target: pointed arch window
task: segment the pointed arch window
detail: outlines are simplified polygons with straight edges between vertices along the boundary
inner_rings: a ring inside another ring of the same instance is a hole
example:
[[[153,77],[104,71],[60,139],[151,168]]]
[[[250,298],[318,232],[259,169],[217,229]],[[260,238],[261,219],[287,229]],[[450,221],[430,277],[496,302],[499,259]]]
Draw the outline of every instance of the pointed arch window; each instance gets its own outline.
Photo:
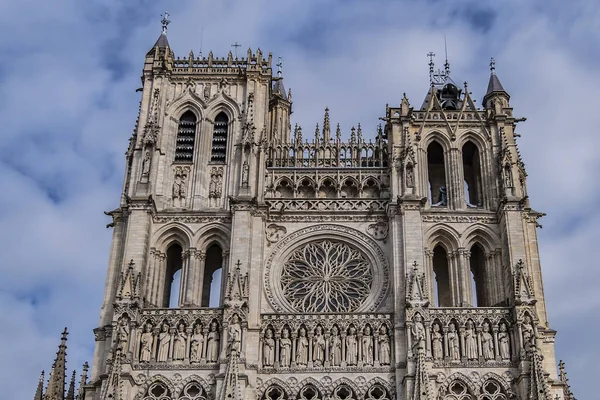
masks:
[[[486,274],[485,255],[483,250],[479,244],[475,244],[471,247],[469,260],[470,264],[472,299],[473,305],[477,307],[490,306],[488,299],[489,291],[486,284]]]
[[[481,172],[480,156],[478,148],[469,140],[462,148],[463,172],[464,175],[465,195],[467,206],[472,207],[482,207],[482,195]]]
[[[226,163],[226,157],[228,134],[228,128],[229,122],[227,116],[223,111],[216,116],[213,132],[211,159],[211,163]]]
[[[430,205],[434,206],[447,207],[447,191],[445,165],[444,155],[444,151],[441,145],[437,142],[433,141],[427,148],[427,157],[428,169],[429,187],[430,191],[429,196]]]
[[[196,131],[197,119],[194,113],[188,110],[180,118],[178,128],[175,155],[175,161],[180,162],[193,162],[194,147]]]
[[[446,251],[442,246],[438,245],[433,249],[433,266],[434,290],[435,306],[440,307],[447,307],[452,306],[452,298],[450,286],[450,278],[448,256]]]
[[[201,307],[219,307],[221,302],[221,292],[223,279],[222,275],[223,271],[223,253],[221,248],[218,244],[213,244],[207,249],[204,270]]]
[[[175,308],[179,306],[180,302],[182,263],[182,248],[179,244],[175,243],[168,248],[166,253],[167,259],[165,282],[161,306],[165,308]]]

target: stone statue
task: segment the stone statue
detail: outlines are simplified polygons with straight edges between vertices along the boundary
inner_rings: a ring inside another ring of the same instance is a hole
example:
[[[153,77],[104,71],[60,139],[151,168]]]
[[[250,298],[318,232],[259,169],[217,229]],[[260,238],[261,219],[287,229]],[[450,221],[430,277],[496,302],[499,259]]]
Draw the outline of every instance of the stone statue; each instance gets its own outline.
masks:
[[[146,177],[149,175],[150,169],[150,157],[151,159],[150,152],[146,150],[145,155],[142,164],[142,177]]]
[[[386,326],[382,326],[380,329],[379,336],[378,341],[379,339],[379,361],[381,365],[390,365],[391,361],[390,356],[390,340],[388,335]]]
[[[216,175],[212,174],[211,175],[209,186],[209,197],[215,198],[216,197]]]
[[[498,337],[499,347],[499,353],[502,360],[510,360],[510,350],[509,335],[507,331],[506,323],[501,323],[499,329]]]
[[[373,365],[373,339],[371,333],[371,328],[367,325],[364,329],[362,339],[362,360],[364,365]]]
[[[249,183],[249,165],[247,161],[244,161],[243,165],[242,166],[242,186],[244,187],[248,187]]]
[[[490,332],[490,328],[489,323],[485,322],[483,324],[481,340],[482,350],[482,354],[485,360],[492,360],[495,358],[494,347],[493,337]]]
[[[414,175],[413,166],[412,164],[408,164],[406,167],[406,186],[407,188],[411,188],[414,187]]]
[[[468,320],[465,329],[464,333],[465,347],[465,355],[468,360],[477,360],[478,356],[477,341],[476,334],[473,325],[472,321]]]
[[[158,362],[165,362],[168,360],[169,350],[171,339],[169,331],[169,327],[165,322],[162,326],[159,336],[158,348],[157,359]]]
[[[127,353],[128,349],[129,335],[130,333],[129,320],[127,316],[123,316],[118,322],[117,333],[117,350],[121,350],[123,353]]]
[[[186,173],[178,171],[175,176],[172,189],[173,207],[178,208],[185,207],[185,200],[187,196],[187,185],[186,181],[187,177]]]
[[[531,318],[529,315],[525,315],[524,320],[522,326],[523,346],[527,351],[530,346],[535,344],[535,334]]]
[[[436,203],[432,205],[434,206],[447,206],[447,191],[445,186],[441,186],[439,189],[439,201]]]
[[[337,326],[334,325],[331,330],[331,335],[330,350],[329,348],[330,354],[330,362],[331,366],[341,366],[342,356],[342,345],[341,340]]]
[[[413,344],[417,351],[421,350],[425,350],[425,329],[423,323],[423,317],[418,313],[413,317],[413,325],[411,329]]]
[[[202,333],[202,328],[200,324],[198,324],[194,327],[194,331],[191,340],[190,361],[193,363],[201,362],[200,361],[202,357],[202,353],[204,341],[204,337]]]
[[[346,340],[346,361],[349,366],[358,364],[357,363],[358,349],[358,345],[356,335],[356,329],[352,326],[350,326]]]
[[[292,343],[290,337],[288,328],[284,328],[282,332],[282,337],[280,340],[280,365],[283,367],[289,367],[291,360],[291,351]]]
[[[186,180],[187,176],[183,173],[181,176],[179,196],[180,200],[181,207],[185,206],[184,200],[186,199],[187,195],[187,187]]]
[[[263,366],[274,366],[275,350],[275,341],[273,337],[273,331],[269,328],[266,332],[263,341]]]
[[[181,182],[180,175],[176,175],[172,186],[172,191],[173,207],[177,207],[176,208],[180,206],[180,198],[179,193],[180,195]]]
[[[238,314],[234,314],[230,323],[228,327],[228,336],[227,353],[231,354],[235,351],[238,355],[241,350],[241,328]]]
[[[141,336],[140,345],[140,362],[144,362],[149,363],[151,360],[152,354],[152,350],[154,339],[152,331],[152,325],[147,323],[144,327],[144,331]]]
[[[203,93],[204,99],[207,100],[210,98],[211,89],[209,84],[205,84],[204,86]]]
[[[309,343],[306,334],[305,328],[301,327],[299,331],[299,336],[297,340],[296,353],[296,364],[299,366],[306,366],[308,363],[308,347]]]
[[[436,323],[433,325],[432,340],[432,353],[434,360],[439,360],[443,359],[443,335],[440,329],[440,325]]]
[[[218,326],[216,322],[211,322],[210,330],[207,336],[207,362],[217,362],[219,357],[219,352],[220,336],[218,330]]]
[[[317,326],[315,335],[313,339],[313,362],[315,366],[323,366],[325,354],[325,341],[322,330],[321,326]]]
[[[449,328],[447,335],[448,344],[449,350],[450,361],[460,361],[460,347],[458,334],[455,327],[454,323],[450,323]]]
[[[182,322],[178,327],[177,331],[175,334],[173,346],[173,360],[184,360],[187,344],[187,335],[185,331],[185,326]]]

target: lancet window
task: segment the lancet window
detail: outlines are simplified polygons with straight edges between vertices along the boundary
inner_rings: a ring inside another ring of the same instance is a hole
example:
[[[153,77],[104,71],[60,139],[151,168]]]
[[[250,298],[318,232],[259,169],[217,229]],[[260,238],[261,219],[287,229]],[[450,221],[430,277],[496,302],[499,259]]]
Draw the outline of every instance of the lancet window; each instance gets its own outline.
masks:
[[[186,111],[180,118],[178,128],[175,152],[175,161],[182,162],[193,162],[194,147],[196,131],[197,119],[192,111]]]
[[[221,248],[218,244],[213,244],[207,249],[204,270],[201,307],[220,307],[221,296],[223,265],[223,253]]]
[[[435,305],[438,307],[447,307],[452,306],[452,299],[450,285],[449,262],[447,252],[441,245],[437,245],[433,251],[433,267],[434,291]]]
[[[179,244],[175,243],[168,248],[166,253],[167,257],[166,273],[163,297],[162,300],[162,307],[168,307],[172,308],[176,307],[180,304],[182,264],[182,248]]]
[[[482,199],[481,164],[479,150],[470,140],[462,147],[462,154],[465,198],[467,206],[474,207],[482,207]]]
[[[228,135],[228,129],[229,121],[227,116],[223,111],[216,116],[214,125],[212,142],[211,161],[213,163],[219,163],[223,164],[226,163],[226,158]]]
[[[441,145],[434,141],[427,147],[427,154],[429,189],[429,201],[432,206],[447,206],[447,193],[446,176],[444,155],[444,151]]]
[[[473,306],[490,306],[489,301],[489,289],[486,284],[486,276],[487,274],[485,262],[485,255],[480,245],[475,244],[471,247],[469,260],[470,262],[470,267],[471,283],[473,299]]]

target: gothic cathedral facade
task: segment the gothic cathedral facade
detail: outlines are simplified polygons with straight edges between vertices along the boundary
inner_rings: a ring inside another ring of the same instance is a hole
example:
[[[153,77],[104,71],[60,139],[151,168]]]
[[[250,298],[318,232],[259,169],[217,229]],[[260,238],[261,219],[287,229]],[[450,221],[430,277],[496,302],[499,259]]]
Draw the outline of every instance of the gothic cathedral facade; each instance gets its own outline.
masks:
[[[518,121],[493,67],[481,109],[476,107],[468,90],[453,83],[448,68],[435,72],[430,64],[430,84],[422,106],[412,107],[405,95],[397,108],[386,106],[383,124],[365,139],[360,124],[343,139],[339,126],[332,128],[326,108],[323,123],[308,134],[299,127],[291,128],[292,93],[285,90],[281,71],[275,72],[271,54],[265,57],[259,49],[241,57],[175,58],[164,31],[145,58],[139,117],[127,151],[126,172],[120,206],[111,212],[113,235],[105,290],[90,377],[84,372],[78,397],[82,400],[242,400],[362,400],[573,399],[562,368],[557,372],[553,331],[547,320],[536,231],[541,214],[531,209],[526,187],[526,171],[515,141],[515,127]],[[64,361],[56,360],[45,400],[64,399]]]

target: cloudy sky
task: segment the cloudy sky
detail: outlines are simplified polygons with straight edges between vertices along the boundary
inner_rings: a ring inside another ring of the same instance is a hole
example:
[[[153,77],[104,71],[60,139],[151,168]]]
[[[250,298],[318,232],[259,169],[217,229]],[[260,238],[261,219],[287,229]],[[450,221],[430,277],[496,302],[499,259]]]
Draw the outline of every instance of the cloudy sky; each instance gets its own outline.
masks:
[[[172,22],[167,36],[177,56],[194,52],[212,50],[217,57],[226,56],[233,43],[283,57],[285,82],[294,91],[294,120],[310,132],[328,105],[333,123],[339,121],[344,131],[361,121],[364,132],[373,132],[388,103],[398,105],[404,91],[413,105],[420,106],[428,87],[427,52],[433,51],[441,68],[446,34],[452,75],[457,84],[467,80],[474,97],[480,102],[488,81],[490,56],[495,56],[498,75],[510,95],[515,115],[529,118],[518,127],[520,149],[527,167],[530,199],[534,209],[546,212],[539,235],[550,324],[558,333],[556,341],[557,359],[565,359],[575,395],[580,399],[593,398],[600,369],[600,294],[600,271],[597,257],[600,217],[599,103],[597,93],[600,86],[600,5],[596,0],[567,2],[557,0],[488,2],[472,1],[221,1],[20,0],[4,3],[0,10],[0,122],[0,179],[3,189],[0,199],[0,316],[0,387],[14,399],[31,399],[41,370],[50,368],[63,327],[70,327],[68,369],[77,368],[92,356],[94,341],[92,330],[98,321],[111,235],[103,211],[117,207],[124,173],[124,153],[136,119],[143,56],[160,34],[160,13],[169,10]]]

